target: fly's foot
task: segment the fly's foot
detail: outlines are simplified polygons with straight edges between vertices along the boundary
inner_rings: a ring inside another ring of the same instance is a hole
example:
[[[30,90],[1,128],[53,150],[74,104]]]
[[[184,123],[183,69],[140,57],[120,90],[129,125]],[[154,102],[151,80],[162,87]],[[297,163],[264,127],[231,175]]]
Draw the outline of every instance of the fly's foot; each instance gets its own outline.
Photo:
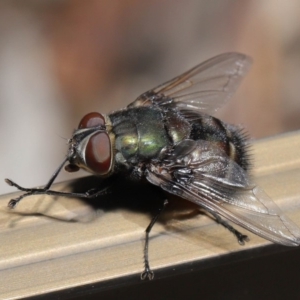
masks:
[[[19,201],[19,198],[15,198],[17,199],[12,199],[8,202],[7,206],[11,209],[15,208],[15,207]],[[14,186],[14,182],[7,178],[4,179],[7,184],[11,186]]]
[[[16,205],[19,201],[18,197],[17,199],[11,199],[8,204],[8,208],[13,209],[14,209]]]
[[[14,209],[17,204],[23,197],[21,195],[20,197],[13,199],[10,200],[8,204],[8,206],[10,209]],[[22,191],[26,191],[28,190],[20,186],[11,180],[6,178],[5,181],[8,185],[13,186],[17,188]]]
[[[29,196],[33,194],[33,192],[28,192],[14,199],[12,199],[9,201],[8,206],[10,209],[14,209],[16,206],[20,201],[22,199],[25,197]]]
[[[29,188],[25,188],[19,185],[13,181],[9,179],[6,178],[5,181],[8,185],[12,186],[17,188],[18,190],[28,192],[30,192],[34,189]]]
[[[141,280],[149,279],[147,280],[153,280],[154,276],[154,272],[152,271],[151,270],[149,267],[146,267],[144,271],[141,274]]]
[[[238,242],[240,245],[244,245],[246,244],[244,243],[249,241],[249,237],[247,235],[243,235],[243,234],[237,231],[236,232],[235,234],[238,240]]]
[[[8,204],[8,207],[11,209],[15,208],[16,205],[24,198],[28,196],[32,195],[36,193],[41,193],[46,190],[44,189],[24,188],[13,181],[9,179],[5,179],[5,182],[9,185],[15,187],[19,190],[25,192],[24,194],[14,199],[11,199]]]
[[[5,181],[8,185],[13,186],[13,182],[9,179],[6,178]]]

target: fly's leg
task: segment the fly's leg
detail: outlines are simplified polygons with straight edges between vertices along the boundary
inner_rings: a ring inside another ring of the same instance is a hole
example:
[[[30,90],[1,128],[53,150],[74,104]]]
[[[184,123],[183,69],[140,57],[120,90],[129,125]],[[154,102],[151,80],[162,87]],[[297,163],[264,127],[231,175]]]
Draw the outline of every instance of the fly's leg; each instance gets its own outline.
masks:
[[[87,199],[98,197],[98,196],[108,194],[110,191],[110,186],[100,190],[98,189],[93,189],[83,193],[61,192],[47,189],[47,186],[43,188],[25,188],[20,186],[11,180],[7,179],[5,179],[6,183],[17,188],[18,189],[25,192],[25,193],[18,197],[9,201],[8,206],[9,208],[13,209],[17,204],[19,202],[24,198],[33,195],[46,195],[61,196],[70,197],[89,198]]]
[[[149,234],[152,228],[156,222],[158,218],[168,203],[168,201],[166,200],[164,200],[163,204],[159,209],[156,215],[155,215],[146,229],[145,233],[146,233],[145,237],[144,252],[144,264],[145,268],[143,272],[141,274],[141,279],[144,280],[148,278],[150,280],[152,280],[154,278],[154,274],[152,270],[150,269],[148,253],[149,247]]]
[[[245,242],[249,241],[249,240],[248,236],[243,234],[237,230],[232,226],[229,224],[218,215],[214,213],[210,212],[213,216],[218,224],[222,225],[223,226],[235,235],[240,245],[244,245],[245,243]]]

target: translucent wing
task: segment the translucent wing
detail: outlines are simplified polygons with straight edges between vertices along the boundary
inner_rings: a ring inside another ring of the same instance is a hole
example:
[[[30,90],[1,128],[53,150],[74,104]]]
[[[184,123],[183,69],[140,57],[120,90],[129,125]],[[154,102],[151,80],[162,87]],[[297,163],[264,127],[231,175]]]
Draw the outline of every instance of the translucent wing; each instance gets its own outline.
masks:
[[[251,183],[245,171],[237,164],[225,155],[223,151],[209,142],[201,140],[196,141],[190,140],[184,140],[175,147],[172,153],[168,154],[162,163],[157,164],[153,163],[147,173],[147,178],[152,184],[157,185],[168,192],[179,196],[197,204],[202,207],[211,212],[216,213],[264,238],[277,243],[290,246],[295,246],[300,244],[300,229],[284,215],[272,200],[259,188]]]
[[[237,53],[225,53],[210,59],[200,64],[188,71],[177,77],[141,95],[132,103],[127,107],[144,106],[149,106],[155,104],[162,106],[172,106],[184,110],[194,110],[210,114],[215,111],[229,100],[235,92],[242,79],[250,68],[252,62],[251,58],[243,54]]]

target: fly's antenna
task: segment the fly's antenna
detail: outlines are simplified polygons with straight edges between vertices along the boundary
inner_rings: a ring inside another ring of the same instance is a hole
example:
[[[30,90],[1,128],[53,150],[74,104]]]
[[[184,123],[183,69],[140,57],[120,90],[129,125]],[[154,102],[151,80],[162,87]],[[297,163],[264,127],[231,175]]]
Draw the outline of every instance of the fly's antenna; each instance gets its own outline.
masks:
[[[70,140],[68,139],[70,138],[67,138],[58,134],[57,135],[58,137],[66,141]]]

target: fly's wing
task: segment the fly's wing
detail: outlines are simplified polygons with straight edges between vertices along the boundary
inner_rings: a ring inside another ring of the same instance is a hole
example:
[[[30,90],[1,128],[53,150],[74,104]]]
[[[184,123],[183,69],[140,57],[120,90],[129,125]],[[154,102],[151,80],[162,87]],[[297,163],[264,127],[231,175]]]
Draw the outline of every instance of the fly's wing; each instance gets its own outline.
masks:
[[[242,79],[250,68],[252,62],[251,58],[243,54],[237,53],[225,53],[212,58],[200,64],[188,71],[177,77],[141,95],[132,103],[127,107],[146,106],[150,106],[154,104],[161,106],[175,107],[181,110],[194,110],[205,113],[211,114],[228,101],[235,92]]]
[[[233,161],[220,149],[209,142],[200,140],[196,141],[190,140],[184,140],[175,147],[172,153],[168,154],[164,160],[160,163],[153,162],[146,174],[148,181],[155,185],[159,186],[166,191],[181,197],[195,203],[210,212],[214,212],[268,240],[281,244],[289,246],[296,246],[300,244],[300,229],[284,215],[272,200],[259,188],[251,183],[245,171],[237,164]]]

